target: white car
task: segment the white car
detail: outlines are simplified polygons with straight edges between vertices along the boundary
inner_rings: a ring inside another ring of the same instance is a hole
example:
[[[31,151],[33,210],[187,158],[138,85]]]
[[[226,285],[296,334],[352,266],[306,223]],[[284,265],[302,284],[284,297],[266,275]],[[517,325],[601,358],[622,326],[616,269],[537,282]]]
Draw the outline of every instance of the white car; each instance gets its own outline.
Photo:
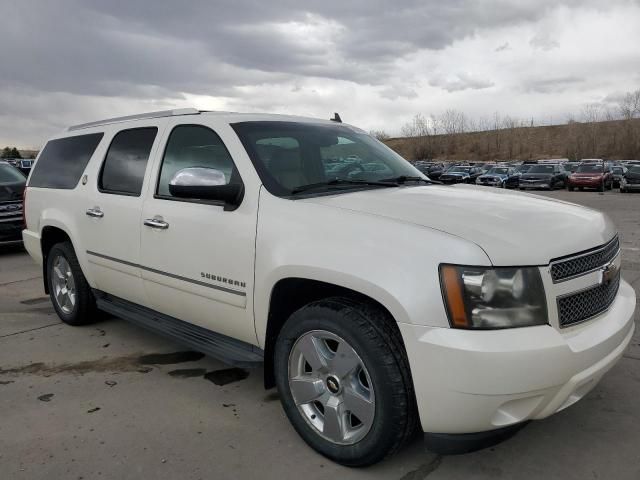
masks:
[[[437,440],[469,439],[547,417],[580,400],[621,357],[634,332],[635,292],[620,276],[621,257],[616,228],[604,214],[576,205],[524,194],[465,185],[435,185],[397,154],[358,128],[336,122],[288,116],[205,112],[189,109],[107,120],[76,126],[48,141],[35,163],[26,191],[24,243],[31,256],[44,266],[44,285],[61,320],[74,326],[92,322],[100,309],[169,336],[207,354],[242,367],[264,364],[265,387],[277,386],[285,412],[303,440],[325,456],[348,466],[370,465],[396,450],[419,428]],[[323,159],[347,157],[355,152],[361,160],[336,174],[326,172]]]

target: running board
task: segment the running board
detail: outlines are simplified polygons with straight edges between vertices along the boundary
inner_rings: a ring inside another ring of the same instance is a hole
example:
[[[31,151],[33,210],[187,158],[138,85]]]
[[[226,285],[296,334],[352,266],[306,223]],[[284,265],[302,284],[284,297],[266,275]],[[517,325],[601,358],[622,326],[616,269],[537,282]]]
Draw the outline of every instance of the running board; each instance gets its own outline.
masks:
[[[261,365],[264,360],[264,353],[262,349],[250,344],[166,315],[122,299],[113,296],[98,290],[94,290],[97,305],[99,309],[149,330],[167,337],[207,355],[234,366],[244,368],[253,368]]]

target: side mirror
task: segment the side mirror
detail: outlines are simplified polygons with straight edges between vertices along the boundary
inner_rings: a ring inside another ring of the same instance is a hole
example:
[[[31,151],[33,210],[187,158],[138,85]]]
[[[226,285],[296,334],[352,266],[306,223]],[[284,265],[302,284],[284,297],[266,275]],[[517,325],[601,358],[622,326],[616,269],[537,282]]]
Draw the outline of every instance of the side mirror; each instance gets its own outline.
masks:
[[[172,196],[180,198],[213,200],[225,202],[228,206],[235,206],[239,205],[242,198],[243,188],[242,184],[227,184],[225,176],[221,171],[213,168],[193,167],[180,170],[174,174],[169,183],[169,191]]]

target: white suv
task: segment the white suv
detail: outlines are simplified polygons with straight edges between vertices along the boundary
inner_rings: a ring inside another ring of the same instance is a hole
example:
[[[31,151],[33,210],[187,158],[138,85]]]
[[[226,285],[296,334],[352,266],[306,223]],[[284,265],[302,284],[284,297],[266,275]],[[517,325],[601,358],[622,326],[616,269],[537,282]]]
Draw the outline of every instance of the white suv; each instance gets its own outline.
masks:
[[[95,320],[100,309],[170,336],[198,350],[243,368],[264,363],[265,387],[277,386],[286,414],[303,439],[320,453],[347,466],[369,465],[399,448],[418,426],[435,439],[465,439],[547,417],[580,400],[619,359],[634,334],[635,292],[620,276],[620,251],[616,230],[606,215],[583,207],[529,195],[466,185],[438,186],[380,142],[356,128],[342,123],[287,116],[204,112],[189,109],[120,118],[76,126],[49,141],[38,158],[27,185],[24,245],[43,267],[45,286],[62,321],[78,326]]]

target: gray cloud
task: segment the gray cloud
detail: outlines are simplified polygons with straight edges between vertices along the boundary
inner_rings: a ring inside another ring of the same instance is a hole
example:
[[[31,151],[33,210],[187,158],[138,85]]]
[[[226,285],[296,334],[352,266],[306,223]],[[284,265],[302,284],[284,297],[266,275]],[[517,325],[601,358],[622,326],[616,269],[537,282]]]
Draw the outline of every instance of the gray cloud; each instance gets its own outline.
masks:
[[[583,83],[585,79],[575,76],[565,76],[563,77],[556,77],[532,79],[526,81],[523,86],[525,91],[530,92],[543,93],[562,92],[570,88],[574,88],[577,84]]]
[[[394,108],[410,108],[410,101],[421,99],[423,88],[436,87],[441,93],[480,90],[495,86],[494,80],[505,74],[504,67],[494,73],[478,72],[469,66],[434,60],[438,54],[464,42],[472,43],[499,29],[535,25],[562,7],[576,11],[629,5],[625,0],[613,0],[604,7],[597,0],[534,1],[476,0],[404,0],[396,3],[385,0],[331,0],[303,2],[296,0],[239,0],[223,2],[196,0],[185,2],[145,0],[23,0],[0,2],[0,16],[5,19],[0,37],[0,62],[4,65],[0,77],[0,141],[38,142],[70,119],[71,123],[114,114],[126,114],[147,106],[184,104],[192,96],[223,98],[227,105],[255,105],[269,110],[304,99],[307,106],[320,104],[349,82],[358,86],[355,95],[367,90],[369,97],[357,100],[367,105],[372,99],[395,102]],[[530,47],[543,50],[562,49],[553,38],[531,30]],[[525,88],[540,92],[553,92],[552,84],[530,82]],[[503,36],[511,40],[496,47],[497,52],[517,48],[513,37]],[[265,97],[263,92],[287,92],[283,98]],[[430,58],[416,67],[409,67],[419,56]],[[61,114],[48,114],[55,107]]]
[[[478,77],[466,72],[461,72],[451,76],[442,77],[440,76],[433,77],[429,82],[431,86],[443,88],[445,90],[449,92],[455,92],[469,89],[478,90],[489,88],[495,85],[492,81]]]

